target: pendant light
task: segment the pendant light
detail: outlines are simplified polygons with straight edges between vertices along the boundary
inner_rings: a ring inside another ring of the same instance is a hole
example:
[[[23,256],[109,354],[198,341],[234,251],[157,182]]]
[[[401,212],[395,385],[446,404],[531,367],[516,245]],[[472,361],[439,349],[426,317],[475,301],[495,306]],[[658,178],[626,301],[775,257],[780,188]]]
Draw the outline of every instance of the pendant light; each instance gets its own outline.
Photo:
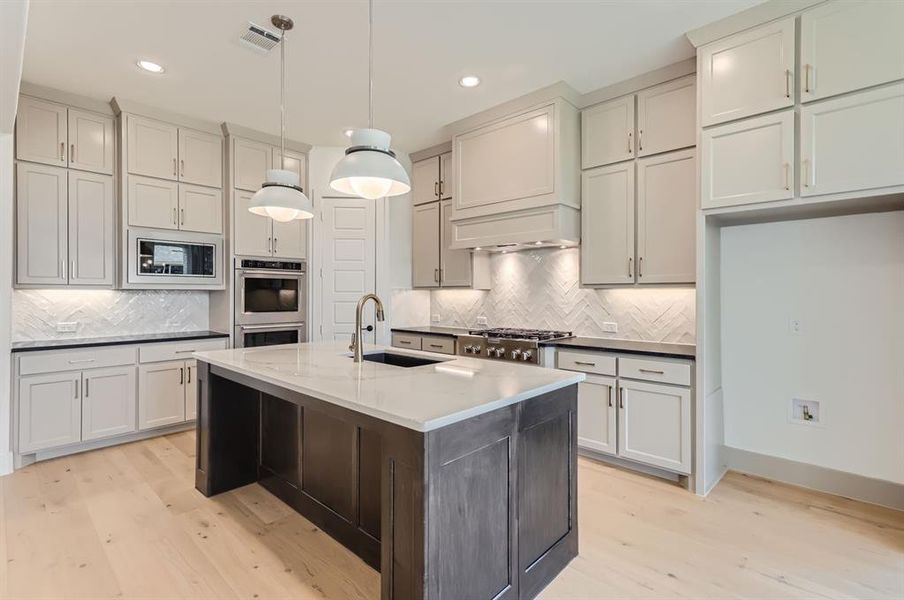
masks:
[[[280,168],[267,170],[267,181],[262,184],[262,188],[253,195],[248,210],[257,215],[266,216],[280,222],[287,222],[296,219],[313,219],[313,206],[300,185],[298,173]],[[280,103],[281,121],[280,167],[284,166],[285,142],[285,58],[286,32],[292,29],[294,25],[292,19],[281,15],[273,15],[270,22],[282,32],[280,39],[281,69],[281,98]]]
[[[373,0],[368,1],[369,58],[369,128],[353,130],[351,134],[351,144],[346,151],[345,155],[333,169],[330,185],[335,190],[343,193],[355,195],[368,199],[400,195],[409,192],[411,188],[408,174],[396,158],[394,152],[390,148],[391,137],[389,133],[373,128]]]

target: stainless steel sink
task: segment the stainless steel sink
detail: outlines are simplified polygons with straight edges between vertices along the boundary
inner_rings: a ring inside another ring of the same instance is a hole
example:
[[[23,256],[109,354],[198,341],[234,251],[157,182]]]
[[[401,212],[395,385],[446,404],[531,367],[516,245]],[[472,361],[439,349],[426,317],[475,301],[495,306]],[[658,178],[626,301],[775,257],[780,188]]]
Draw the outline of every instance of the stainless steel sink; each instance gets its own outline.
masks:
[[[440,363],[444,361],[415,356],[386,352],[376,352],[362,355],[364,361],[376,362],[405,368],[421,366]]]

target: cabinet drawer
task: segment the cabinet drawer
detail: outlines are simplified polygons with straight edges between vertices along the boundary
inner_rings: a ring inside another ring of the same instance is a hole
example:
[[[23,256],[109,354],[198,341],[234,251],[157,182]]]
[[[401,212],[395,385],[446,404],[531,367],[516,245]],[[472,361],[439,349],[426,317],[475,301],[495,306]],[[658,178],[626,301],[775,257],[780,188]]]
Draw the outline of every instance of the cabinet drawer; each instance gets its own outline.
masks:
[[[450,337],[432,336],[422,336],[421,350],[454,355],[455,353],[455,338]]]
[[[619,377],[652,381],[687,386],[691,385],[691,365],[687,363],[621,357],[619,361]]]
[[[19,375],[26,375],[98,368],[134,364],[136,348],[132,346],[114,346],[108,347],[95,348],[47,353],[38,353],[22,356],[19,360]]]
[[[139,347],[139,362],[143,363],[190,359],[193,352],[226,349],[226,339],[201,340],[194,340],[145,345]]]
[[[571,370],[597,374],[615,376],[616,374],[616,357],[611,355],[583,352],[579,352],[568,350],[558,350],[557,355],[557,365],[559,369]]]
[[[396,347],[420,350],[422,347],[422,340],[421,336],[397,333],[392,333],[392,346]]]

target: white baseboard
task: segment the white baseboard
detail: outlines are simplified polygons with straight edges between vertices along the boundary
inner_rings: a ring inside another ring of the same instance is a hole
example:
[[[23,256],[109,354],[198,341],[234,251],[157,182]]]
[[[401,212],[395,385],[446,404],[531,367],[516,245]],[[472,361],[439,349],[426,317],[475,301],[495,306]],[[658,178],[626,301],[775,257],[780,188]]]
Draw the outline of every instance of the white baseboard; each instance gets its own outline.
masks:
[[[729,469],[740,472],[865,502],[888,507],[899,510],[904,510],[904,484],[881,480],[810,464],[762,454],[724,445],[722,455]]]
[[[13,472],[13,454],[10,450],[6,452],[0,453],[0,476],[9,474]]]

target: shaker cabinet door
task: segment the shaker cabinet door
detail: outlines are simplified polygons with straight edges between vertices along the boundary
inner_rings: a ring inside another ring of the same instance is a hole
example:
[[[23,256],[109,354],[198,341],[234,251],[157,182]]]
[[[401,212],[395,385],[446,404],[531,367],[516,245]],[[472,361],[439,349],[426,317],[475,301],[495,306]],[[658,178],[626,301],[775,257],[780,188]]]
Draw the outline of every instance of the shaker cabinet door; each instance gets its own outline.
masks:
[[[179,228],[182,230],[218,234],[223,233],[223,206],[222,193],[220,189],[186,184],[179,184]]]
[[[693,146],[696,144],[696,76],[689,76],[644,90],[637,94],[637,156],[641,157]]]
[[[904,78],[904,1],[827,2],[803,13],[801,19],[801,62],[799,80],[802,103]]]
[[[578,422],[577,426],[578,438],[578,445],[602,453],[615,455],[617,450],[616,434],[617,430],[616,424],[617,420],[615,404],[617,388],[615,379],[611,378],[592,375],[588,375],[586,380],[578,384]]]
[[[18,422],[18,453],[24,454],[77,442],[81,440],[81,374],[76,372],[19,377]]]
[[[183,128],[179,128],[179,181],[187,183],[219,188],[223,186],[222,168],[223,164],[223,136]]]
[[[281,163],[280,160],[280,150],[277,146],[272,149],[272,162],[273,168],[279,168],[293,172],[299,177],[299,184],[303,189],[304,193],[310,198],[310,194],[306,180],[306,166],[307,160],[304,154],[289,150],[286,150]]]
[[[69,284],[86,285],[112,286],[114,281],[114,234],[115,230],[114,217],[114,182],[112,176],[85,172],[70,171],[68,175],[68,236]]]
[[[114,368],[83,371],[82,388],[82,440],[87,441],[136,431],[136,366],[130,365]]]
[[[412,287],[430,288],[439,287],[440,283],[439,271],[440,267],[440,210],[439,201],[414,207],[412,218]]]
[[[754,115],[793,105],[794,99],[795,21],[792,17],[727,37],[700,48],[699,55],[700,78],[702,89],[702,125],[707,126]]]
[[[163,229],[178,229],[179,219],[179,184],[173,181],[169,181],[152,178],[128,175],[128,222],[129,226]]]
[[[254,192],[258,191],[266,179],[267,171],[272,168],[272,147],[267,144],[241,138],[233,138],[234,188]]]
[[[128,173],[176,181],[178,174],[178,128],[174,125],[133,115],[127,115],[127,167]]]
[[[586,169],[627,160],[634,158],[635,141],[634,136],[635,122],[635,95],[630,95],[585,109],[581,112],[582,134],[582,168]]]
[[[685,474],[691,472],[691,397],[690,388],[646,383],[619,379],[618,420],[618,453],[621,457]]]
[[[95,172],[109,175],[113,175],[114,151],[114,121],[112,117],[70,108],[68,112],[68,118],[69,168]]]
[[[419,205],[438,200],[439,198],[439,164],[437,156],[425,160],[416,162],[412,164],[412,201],[414,205]]]
[[[19,100],[16,122],[16,158],[20,160],[43,163],[48,165],[64,167],[68,165],[67,140],[67,110],[65,106],[25,96],[21,96]]]
[[[61,285],[68,283],[68,202],[67,197],[68,171],[63,168],[27,163],[17,163],[16,193],[17,237],[16,280],[18,284]]]
[[[233,247],[235,255],[244,256],[270,256],[272,252],[272,219],[252,213],[248,210],[253,194],[252,192],[235,190],[234,197],[234,236]]]
[[[441,228],[440,243],[440,278],[442,287],[469,287],[472,282],[472,258],[470,249],[461,249],[453,250],[448,247],[453,237],[451,220],[452,204],[451,200],[440,201],[440,224]]]
[[[801,165],[801,196],[858,191],[904,184],[904,83],[803,106],[801,110],[801,138],[800,143]]]
[[[139,365],[139,396],[138,401],[139,413],[138,424],[140,430],[144,430],[185,421],[185,361],[169,361],[171,362],[152,363]]]
[[[633,283],[635,279],[635,193],[634,189],[635,167],[632,161],[586,171],[582,174],[582,232],[581,255],[581,281],[584,285]]]
[[[302,259],[306,257],[306,226],[307,220],[296,219],[286,222],[272,221],[273,249],[273,256],[279,258],[298,259]]]
[[[440,198],[444,200],[451,199],[455,185],[455,171],[452,153],[448,152],[439,156],[439,184]]]

